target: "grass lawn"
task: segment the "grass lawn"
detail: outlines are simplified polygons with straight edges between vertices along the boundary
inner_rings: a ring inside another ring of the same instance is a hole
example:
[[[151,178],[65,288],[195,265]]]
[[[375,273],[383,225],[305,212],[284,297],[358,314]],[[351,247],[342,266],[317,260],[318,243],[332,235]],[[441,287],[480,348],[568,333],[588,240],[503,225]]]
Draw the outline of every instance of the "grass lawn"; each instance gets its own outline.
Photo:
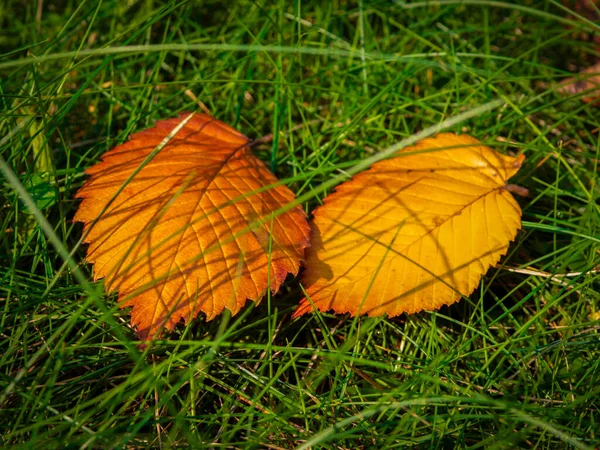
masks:
[[[597,62],[600,27],[580,12],[572,13],[559,1],[525,0],[506,2],[445,0],[420,2],[366,0],[321,2],[282,1],[43,1],[1,0],[0,15],[0,446],[36,448],[402,448],[460,448],[591,449],[600,447],[600,189],[598,185],[600,110],[578,93],[565,95],[557,91],[558,82]],[[142,352],[126,310],[119,309],[115,295],[106,295],[102,281],[94,282],[81,240],[82,225],[71,220],[80,202],[73,196],[87,178],[83,170],[99,161],[102,154],[135,133],[184,111],[207,111],[253,139],[273,134],[253,150],[290,189],[307,200],[303,205],[309,214],[331,190],[319,187],[368,157],[435,125],[471,135],[505,154],[526,154],[525,164],[511,182],[528,188],[530,196],[517,199],[523,211],[523,228],[498,266],[488,272],[473,295],[439,311],[389,318],[350,317],[325,313],[289,319],[303,295],[299,280],[290,276],[279,294],[266,296],[257,307],[250,303],[235,317],[225,314],[208,323],[203,316],[179,327]],[[22,199],[25,190],[34,197],[35,208]]]

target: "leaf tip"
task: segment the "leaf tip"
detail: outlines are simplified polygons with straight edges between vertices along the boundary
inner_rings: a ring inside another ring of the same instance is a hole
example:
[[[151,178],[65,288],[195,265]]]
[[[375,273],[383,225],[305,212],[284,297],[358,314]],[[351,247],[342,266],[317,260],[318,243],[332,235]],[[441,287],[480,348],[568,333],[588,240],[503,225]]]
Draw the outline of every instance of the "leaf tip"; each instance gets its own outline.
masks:
[[[524,154],[522,153],[520,153],[516,158],[514,164],[514,168],[519,169],[520,169],[523,163],[526,158]]]

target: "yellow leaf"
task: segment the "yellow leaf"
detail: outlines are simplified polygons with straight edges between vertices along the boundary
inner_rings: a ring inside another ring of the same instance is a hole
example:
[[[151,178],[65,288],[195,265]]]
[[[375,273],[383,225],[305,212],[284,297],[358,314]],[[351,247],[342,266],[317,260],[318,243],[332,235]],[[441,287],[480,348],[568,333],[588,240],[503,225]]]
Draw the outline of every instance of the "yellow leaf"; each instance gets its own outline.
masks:
[[[294,194],[277,180],[261,161],[252,155],[247,138],[225,124],[207,115],[194,115],[161,150],[161,142],[187,118],[159,121],[154,128],[132,135],[130,141],[106,153],[102,162],[86,170],[91,177],[76,196],[84,198],[74,219],[85,223],[86,240],[89,244],[86,260],[95,264],[94,279],[105,278],[109,291],[119,291],[121,306],[133,306],[131,321],[141,339],[150,339],[160,334],[164,327],[171,329],[182,319],[190,320],[203,311],[209,321],[226,309],[236,314],[248,299],[259,301],[268,287],[276,293],[288,273],[297,274],[304,249],[308,244],[309,228],[302,208],[296,207],[278,215],[294,198]]]
[[[519,170],[524,157],[514,158],[497,153],[471,137],[445,133],[404,149],[391,159],[381,161],[337,188],[315,212],[312,224],[311,247],[307,252],[303,281],[307,294],[294,316],[302,315],[315,307],[322,311],[332,310],[341,313],[395,316],[404,313],[438,309],[472,293],[483,274],[505,254],[521,225],[521,209],[506,187],[508,179]]]

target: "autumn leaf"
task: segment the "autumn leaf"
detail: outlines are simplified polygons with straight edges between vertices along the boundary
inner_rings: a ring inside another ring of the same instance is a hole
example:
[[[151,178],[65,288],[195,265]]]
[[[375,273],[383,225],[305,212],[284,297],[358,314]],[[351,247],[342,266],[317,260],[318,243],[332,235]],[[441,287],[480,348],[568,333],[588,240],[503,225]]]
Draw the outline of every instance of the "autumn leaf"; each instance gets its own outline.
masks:
[[[118,291],[121,307],[133,306],[131,321],[141,339],[150,339],[159,335],[165,327],[170,330],[182,319],[189,321],[202,311],[209,321],[226,309],[236,314],[248,299],[259,301],[269,287],[275,293],[289,273],[297,274],[304,250],[308,245],[309,228],[302,208],[289,206],[295,195],[287,188],[277,183],[276,177],[251,152],[247,138],[227,125],[207,115],[183,115],[179,118],[158,122],[154,128],[132,135],[130,141],[104,154],[101,162],[85,171],[91,177],[76,195],[83,199],[74,220],[84,222],[85,242],[89,243],[86,260],[95,264],[94,280],[104,278],[108,291]],[[164,146],[164,141],[178,126],[182,127]]]
[[[575,65],[584,67],[591,64],[592,65],[584,69],[580,70],[578,74],[562,81],[557,87],[557,92],[564,95],[575,96],[583,94],[581,97],[582,102],[599,104],[600,96],[600,62],[599,64],[600,37],[597,32],[582,31],[579,28],[572,37],[586,42],[588,45],[582,48],[589,46],[597,51],[586,51],[579,55],[575,52],[576,60]],[[596,22],[600,21],[600,9],[598,8],[596,0],[562,0],[562,4],[576,13],[569,16],[580,21],[581,17],[590,22]]]
[[[293,316],[299,316],[316,308],[322,311],[332,310],[341,313],[396,316],[400,314],[437,309],[470,294],[477,286],[482,275],[503,256],[521,225],[521,209],[507,189],[507,180],[519,170],[524,157],[513,158],[496,152],[469,136],[444,133],[404,149],[391,159],[381,161],[338,187],[314,213],[311,236],[311,247],[307,252],[303,282],[307,295]]]
[[[568,95],[578,95],[584,93],[586,94],[582,98],[582,100],[587,103],[593,102],[600,99],[600,63],[583,70],[577,75],[562,81],[557,89],[560,93]]]

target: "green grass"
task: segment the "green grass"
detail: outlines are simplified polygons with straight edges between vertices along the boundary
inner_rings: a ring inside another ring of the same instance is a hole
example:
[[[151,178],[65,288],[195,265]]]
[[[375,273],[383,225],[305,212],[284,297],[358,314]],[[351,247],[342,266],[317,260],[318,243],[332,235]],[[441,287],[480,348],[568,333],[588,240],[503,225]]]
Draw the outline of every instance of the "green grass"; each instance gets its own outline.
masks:
[[[594,63],[599,49],[580,37],[600,32],[598,25],[568,13],[555,1],[490,2],[486,1],[413,3],[378,1],[291,2],[79,1],[37,2],[6,0],[0,2],[0,341],[0,445],[45,448],[203,447],[222,448],[592,448],[600,446],[600,300],[599,109],[577,97],[557,94],[555,84],[569,74]],[[291,321],[289,316],[303,295],[299,281],[290,277],[281,292],[231,318],[226,315],[207,323],[202,317],[173,331],[144,354],[139,348],[127,314],[91,275],[93,268],[85,264],[81,225],[71,220],[79,202],[73,196],[85,179],[83,171],[130,134],[184,111],[201,111],[200,102],[216,116],[254,139],[274,132],[273,142],[256,146],[255,152],[302,200],[309,213],[333,187],[330,180],[374,154],[445,120],[499,99],[502,105],[450,126],[450,130],[469,133],[504,153],[526,153],[525,165],[512,182],[530,189],[531,197],[518,200],[523,210],[523,229],[498,268],[490,270],[473,296],[448,308],[394,319],[314,315]],[[35,196],[35,208],[20,198],[25,189]]]

